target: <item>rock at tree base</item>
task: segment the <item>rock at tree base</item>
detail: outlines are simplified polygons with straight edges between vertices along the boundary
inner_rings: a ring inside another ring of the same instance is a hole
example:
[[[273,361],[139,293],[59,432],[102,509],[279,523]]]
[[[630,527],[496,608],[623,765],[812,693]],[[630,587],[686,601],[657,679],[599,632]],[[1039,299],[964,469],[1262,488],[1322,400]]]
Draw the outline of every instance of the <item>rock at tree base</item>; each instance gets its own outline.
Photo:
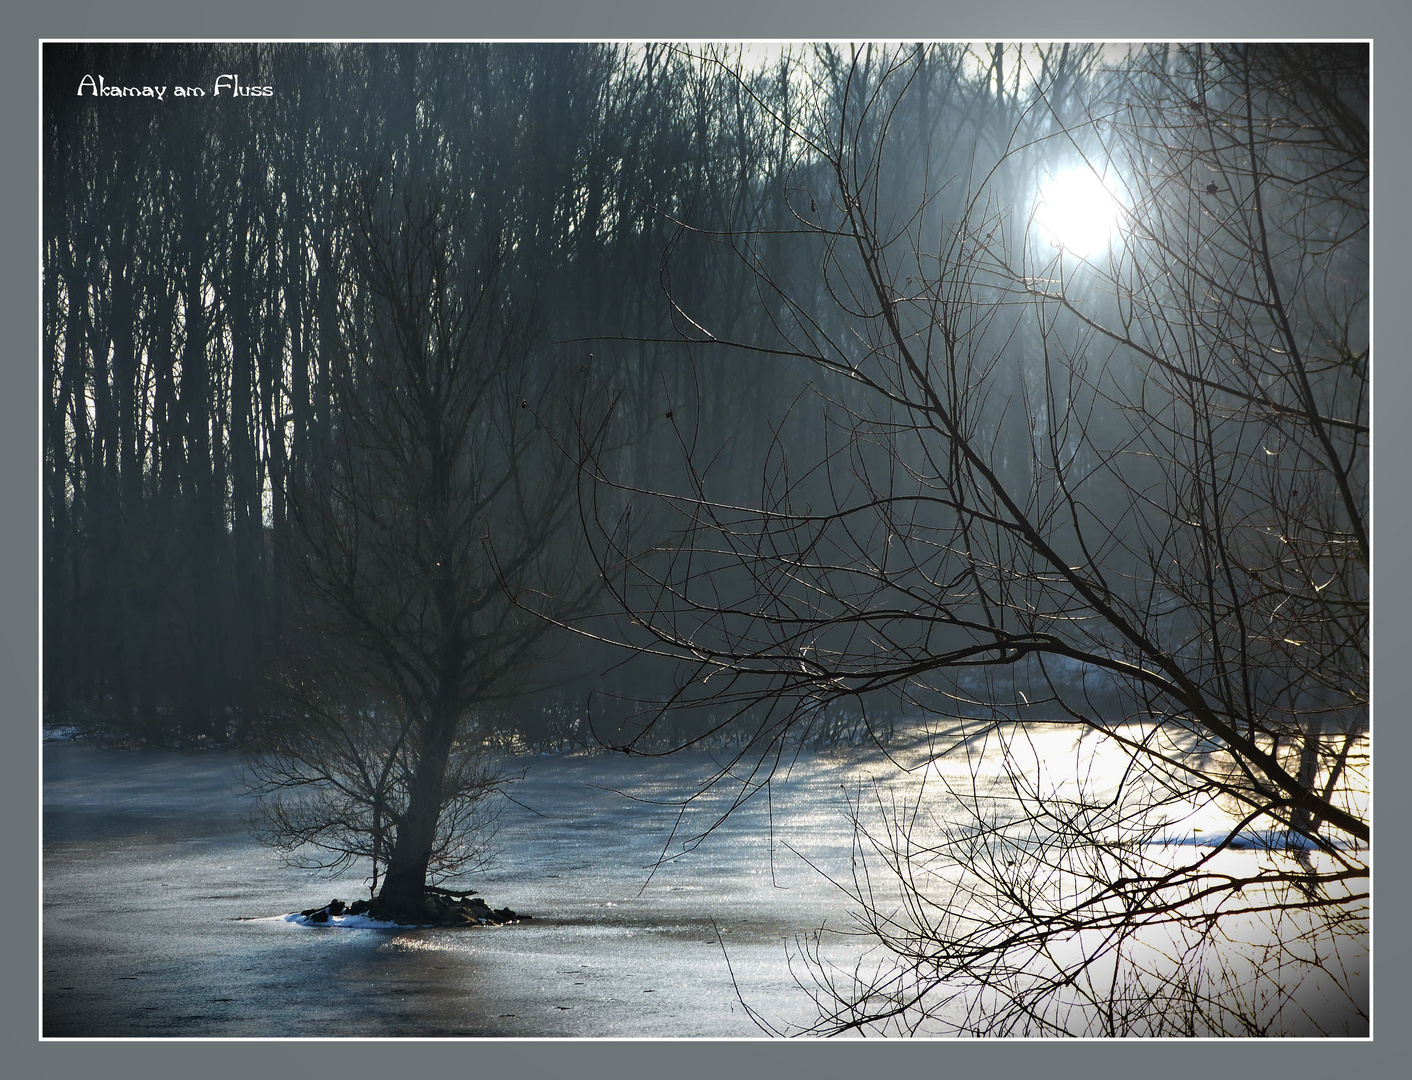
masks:
[[[532,916],[521,914],[509,908],[493,909],[480,897],[469,894],[456,894],[429,887],[420,906],[412,917],[390,918],[375,912],[376,901],[359,900],[347,905],[337,898],[322,908],[312,908],[299,912],[305,923],[326,924],[333,918],[343,915],[356,916],[366,914],[371,917],[406,925],[429,926],[505,925],[530,920]]]

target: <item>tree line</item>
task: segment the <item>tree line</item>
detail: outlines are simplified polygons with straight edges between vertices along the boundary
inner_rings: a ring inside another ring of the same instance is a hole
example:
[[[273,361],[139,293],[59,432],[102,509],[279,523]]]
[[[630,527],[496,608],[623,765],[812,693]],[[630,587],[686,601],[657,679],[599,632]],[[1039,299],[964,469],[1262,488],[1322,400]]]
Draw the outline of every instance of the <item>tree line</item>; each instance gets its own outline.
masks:
[[[49,46],[44,57],[44,712],[135,737],[188,741],[242,738],[266,705],[263,673],[284,635],[291,606],[282,554],[291,531],[289,491],[312,482],[337,437],[338,334],[363,233],[354,206],[371,185],[405,181],[452,191],[499,265],[498,280],[524,309],[527,337],[520,364],[614,383],[616,437],[644,482],[660,456],[653,439],[672,403],[694,394],[693,374],[670,347],[673,311],[663,301],[664,251],[673,250],[672,292],[717,297],[741,326],[764,321],[744,270],[697,257],[710,242],[682,223],[730,234],[769,227],[783,211],[783,145],[768,132],[760,105],[733,80],[664,46]],[[728,454],[751,457],[754,426],[739,418],[773,394],[768,375],[732,379],[725,367],[707,388],[702,419]],[[78,91],[97,72],[110,84],[212,87],[223,73],[276,90],[269,98],[96,99]],[[757,89],[788,107],[790,80],[780,70],[756,73]],[[561,697],[523,712],[528,723],[567,711]]]

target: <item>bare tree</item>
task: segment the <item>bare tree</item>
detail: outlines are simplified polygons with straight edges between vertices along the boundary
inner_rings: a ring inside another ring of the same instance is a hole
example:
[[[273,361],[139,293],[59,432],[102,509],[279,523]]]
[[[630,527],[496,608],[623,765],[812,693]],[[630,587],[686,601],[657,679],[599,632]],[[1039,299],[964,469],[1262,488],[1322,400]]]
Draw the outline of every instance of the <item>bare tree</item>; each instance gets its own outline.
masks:
[[[849,891],[862,933],[882,949],[876,966],[833,970],[825,938],[801,953],[822,1013],[816,1029],[1142,1035],[1367,1031],[1368,436],[1368,65],[1363,47],[1303,45],[1132,50],[1117,58],[1088,48],[999,49],[977,66],[955,48],[821,52],[814,113],[779,119],[796,147],[794,256],[815,258],[814,288],[791,288],[751,236],[718,238],[754,272],[775,332],[749,341],[715,333],[709,307],[678,321],[697,347],[748,349],[762,361],[813,365],[826,449],[803,462],[781,438],[754,505],[709,497],[704,468],[655,503],[681,523],[671,540],[640,548],[626,516],[599,519],[594,548],[642,650],[679,658],[688,673],[674,702],[732,702],[758,762],[738,798],[766,784],[782,747],[829,704],[898,694],[919,723],[913,743],[886,747],[900,772],[872,809],[855,807],[859,842]],[[1047,219],[1066,176],[1091,193]],[[611,485],[606,463],[587,460],[589,474]],[[1074,240],[1073,218],[1100,230]]]
[[[430,876],[464,868],[484,853],[485,799],[506,780],[487,758],[478,713],[526,688],[551,625],[526,615],[507,592],[550,590],[572,609],[592,592],[574,575],[564,525],[572,509],[573,471],[548,437],[545,419],[563,406],[564,384],[532,344],[529,319],[507,294],[499,274],[498,239],[467,212],[464,199],[428,180],[371,176],[345,207],[340,261],[326,272],[346,274],[338,315],[339,362],[332,374],[333,430],[314,467],[288,493],[294,540],[284,559],[301,606],[277,664],[288,708],[272,727],[269,748],[256,765],[257,789],[267,807],[267,835],[287,849],[322,851],[333,870],[365,856],[373,863],[374,913],[416,918]]]

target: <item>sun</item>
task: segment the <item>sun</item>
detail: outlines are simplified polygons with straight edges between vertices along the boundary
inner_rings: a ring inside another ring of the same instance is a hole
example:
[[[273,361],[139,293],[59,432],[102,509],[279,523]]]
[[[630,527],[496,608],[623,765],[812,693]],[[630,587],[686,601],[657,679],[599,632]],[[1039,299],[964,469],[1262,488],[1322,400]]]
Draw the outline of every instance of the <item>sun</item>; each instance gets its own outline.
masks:
[[[1109,184],[1087,168],[1077,168],[1054,174],[1041,187],[1034,209],[1033,221],[1040,239],[1047,244],[1079,258],[1087,258],[1105,249],[1116,233],[1120,218],[1121,204]]]

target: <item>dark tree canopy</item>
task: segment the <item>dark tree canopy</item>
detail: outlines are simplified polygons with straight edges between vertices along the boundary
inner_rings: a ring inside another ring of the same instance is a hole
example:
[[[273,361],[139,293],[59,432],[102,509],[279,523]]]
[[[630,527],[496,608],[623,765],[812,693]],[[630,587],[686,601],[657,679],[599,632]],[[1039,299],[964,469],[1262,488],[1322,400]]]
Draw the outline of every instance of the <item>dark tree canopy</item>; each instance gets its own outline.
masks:
[[[281,554],[290,531],[289,494],[323,462],[335,436],[345,276],[353,270],[349,209],[369,174],[414,175],[461,200],[460,210],[538,348],[529,380],[578,393],[582,376],[617,395],[616,436],[645,480],[663,455],[662,415],[695,388],[669,344],[672,313],[662,300],[661,255],[669,247],[685,256],[711,246],[679,225],[684,216],[735,231],[782,214],[779,146],[762,139],[761,113],[733,81],[662,46],[54,45],[44,55],[44,654],[45,715],[147,741],[242,740],[267,711],[261,671],[287,629]],[[744,418],[746,403],[787,397],[722,370],[704,407],[716,446],[748,476],[766,436]],[[503,704],[496,720],[505,737],[541,746],[588,735],[570,729],[572,692],[566,688]],[[673,290],[723,297],[737,323],[761,322],[746,274],[691,257],[673,273]],[[85,74],[104,75],[106,86],[204,87],[207,97],[98,99],[77,93]],[[221,73],[277,92],[260,99],[210,96]],[[567,666],[583,674],[599,663],[588,650]]]
[[[850,892],[863,930],[885,948],[876,972],[834,972],[824,951],[805,951],[825,1031],[1155,1034],[1359,1030],[1366,1020],[1369,546],[1368,77],[1366,48],[1311,46],[995,50],[981,83],[955,77],[964,52],[943,48],[824,50],[798,119],[777,117],[797,151],[786,177],[795,224],[790,253],[770,255],[765,232],[718,237],[726,259],[748,267],[781,314],[768,337],[736,332],[705,303],[680,302],[680,327],[699,349],[752,349],[763,363],[812,367],[826,434],[821,450],[780,435],[750,504],[713,488],[709,457],[687,451],[691,482],[656,494],[664,540],[600,510],[594,542],[606,583],[632,622],[623,641],[684,664],[672,708],[731,708],[748,741],[716,778],[744,800],[769,783],[782,753],[841,706],[863,716],[888,695],[904,702],[912,743],[888,745],[899,788],[856,817],[861,847]],[[1252,842],[1271,853],[1258,870],[1234,872],[1218,856]],[[1177,831],[1216,820],[1211,846],[1173,844]],[[588,462],[602,488],[625,490],[606,463]],[[632,737],[649,738],[660,712]]]

